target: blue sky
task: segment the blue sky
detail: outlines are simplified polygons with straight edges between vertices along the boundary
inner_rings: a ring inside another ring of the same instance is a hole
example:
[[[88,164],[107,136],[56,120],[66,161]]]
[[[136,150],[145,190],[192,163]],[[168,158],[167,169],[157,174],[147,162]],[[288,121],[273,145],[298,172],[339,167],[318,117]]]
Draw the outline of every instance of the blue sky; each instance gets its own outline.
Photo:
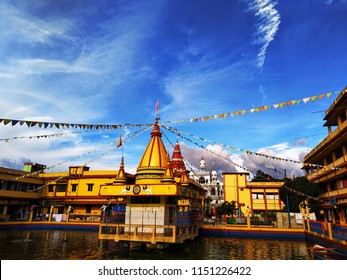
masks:
[[[194,122],[180,121],[259,107],[342,90],[346,85],[346,45],[347,31],[345,17],[347,10],[347,0],[333,0],[274,1],[268,0],[202,1],[198,0],[182,1],[53,1],[42,0],[12,1],[1,0],[0,8],[0,118],[64,123],[109,124],[149,124],[155,121],[155,106],[158,99],[160,121],[186,134],[192,141],[214,152],[210,153],[183,138],[177,138],[182,144],[183,157],[196,168],[202,155],[207,162],[207,168],[211,168],[213,161],[218,172],[246,171],[239,166],[255,172],[260,169],[267,173],[266,165],[288,170],[288,174],[302,175],[300,164],[244,154],[228,146],[301,162],[304,155],[327,136],[327,128],[323,127],[324,110],[328,109],[337,95],[300,105],[231,117]],[[136,132],[142,127],[125,126],[116,130],[92,130],[85,132],[78,129],[63,129],[5,125],[0,123],[0,139],[10,138],[10,141],[0,141],[0,165],[21,168],[22,161],[30,161],[48,165],[53,170],[67,170],[67,166],[87,164],[93,169],[118,169],[122,150],[113,150],[116,140],[122,135],[126,171],[133,174],[150,137],[150,129],[137,136]],[[164,129],[163,141],[171,154],[173,149],[170,143],[175,143],[177,136]],[[26,137],[57,133],[67,133],[58,137],[31,139]],[[194,136],[205,139],[200,142]]]

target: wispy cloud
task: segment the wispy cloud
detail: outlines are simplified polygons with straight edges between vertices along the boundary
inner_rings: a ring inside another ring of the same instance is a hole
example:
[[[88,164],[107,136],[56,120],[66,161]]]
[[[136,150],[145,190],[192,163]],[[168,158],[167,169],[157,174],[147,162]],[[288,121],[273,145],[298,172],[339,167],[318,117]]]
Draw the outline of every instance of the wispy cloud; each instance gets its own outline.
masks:
[[[347,4],[347,0],[326,0],[323,2],[327,5],[330,5],[334,3],[340,4],[344,5]]]
[[[64,19],[40,19],[26,13],[8,4],[0,4],[0,26],[3,33],[2,33],[1,37],[6,38],[10,38],[19,42],[36,44],[37,43],[42,43],[46,44],[55,38],[71,41],[71,37],[67,36],[66,32],[72,28],[71,22]],[[5,26],[10,27],[12,28],[5,28]]]
[[[15,78],[19,76],[32,75],[48,75],[54,73],[64,73],[68,74],[77,73],[91,73],[96,74],[95,70],[86,67],[75,63],[69,63],[64,61],[58,60],[53,60],[39,59],[11,59],[7,65],[0,65],[0,77],[9,78]]]
[[[271,0],[251,0],[247,1],[249,9],[254,12],[257,19],[256,26],[256,33],[255,31],[256,38],[255,43],[261,46],[257,56],[257,67],[262,68],[265,62],[266,55],[270,42],[274,40],[276,34],[279,29],[280,22],[280,16],[279,12],[275,8],[276,2]]]

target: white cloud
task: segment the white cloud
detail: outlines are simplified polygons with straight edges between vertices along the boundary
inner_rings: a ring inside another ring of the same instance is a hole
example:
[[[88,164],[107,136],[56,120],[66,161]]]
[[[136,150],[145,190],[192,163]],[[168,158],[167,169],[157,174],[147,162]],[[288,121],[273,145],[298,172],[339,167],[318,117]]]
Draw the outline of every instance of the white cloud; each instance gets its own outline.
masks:
[[[247,0],[249,9],[254,12],[257,19],[256,26],[256,38],[255,42],[261,45],[260,49],[257,56],[257,67],[262,68],[264,64],[268,47],[269,47],[270,42],[274,40],[276,34],[279,29],[280,22],[280,16],[279,12],[275,8],[276,2],[269,0],[252,0],[248,1]]]
[[[56,60],[36,59],[11,59],[7,65],[0,65],[0,77],[10,78],[23,77],[23,75],[48,75],[52,73],[65,73],[69,74],[74,73],[96,73],[93,69],[82,66],[74,63],[70,63],[63,61]]]
[[[189,171],[189,166],[193,167],[195,170],[199,168],[200,161],[203,157],[206,163],[206,170],[210,171],[214,168],[218,172],[236,172],[235,166],[232,162],[230,158],[230,152],[224,149],[219,145],[207,145],[205,149],[200,149],[196,147],[191,147],[184,143],[185,142],[180,142],[181,152],[182,150],[182,155],[185,161],[190,165],[186,166]]]
[[[233,160],[239,162],[240,165],[245,167],[255,173],[259,170],[269,174],[274,177],[282,178],[284,176],[280,172],[286,171],[288,177],[293,175],[298,176],[304,176],[304,172],[301,170],[302,164],[295,162],[302,162],[304,157],[307,153],[306,147],[292,146],[287,142],[283,142],[270,146],[261,148],[253,152],[255,152],[264,156],[262,156],[251,154],[245,154],[233,155]],[[273,170],[271,170],[275,168],[279,171],[275,174]],[[279,159],[273,159],[272,157],[275,157]]]
[[[99,155],[112,148],[111,144],[107,146],[96,142],[92,143],[86,139],[90,134],[73,133],[69,130],[41,129],[34,127],[28,128],[25,124],[21,126],[17,125],[13,127],[9,125],[4,126],[0,124],[0,135],[4,138],[9,138],[18,137],[21,139],[11,139],[8,141],[0,141],[0,150],[2,151],[0,161],[9,158],[20,163],[20,159],[24,157],[30,161],[46,165],[48,167],[53,167],[52,170],[67,170],[68,166],[75,165],[81,165],[98,157]],[[53,136],[36,138],[35,136],[44,135],[53,135]],[[110,140],[108,144],[113,143]],[[101,162],[106,160],[102,158]]]
[[[198,117],[220,113],[224,113],[222,108],[226,105],[225,100],[239,100],[239,96],[231,92],[231,89],[235,83],[239,83],[247,79],[248,74],[243,72],[245,66],[243,61],[233,63],[224,67],[208,69],[208,66],[212,63],[215,58],[210,57],[211,60],[201,61],[193,65],[182,65],[178,70],[174,71],[163,80],[163,85],[165,92],[170,98],[170,103],[160,110],[164,115],[166,119],[177,120],[181,120],[183,115],[187,118]],[[227,110],[231,110],[229,105]],[[180,108],[179,112],[176,108]]]
[[[0,28],[2,31],[1,37],[22,42],[35,44],[40,43],[46,44],[51,42],[51,40],[55,38],[73,41],[71,37],[67,36],[66,33],[72,28],[72,24],[68,20],[62,19],[40,19],[23,12],[8,4],[0,4]]]

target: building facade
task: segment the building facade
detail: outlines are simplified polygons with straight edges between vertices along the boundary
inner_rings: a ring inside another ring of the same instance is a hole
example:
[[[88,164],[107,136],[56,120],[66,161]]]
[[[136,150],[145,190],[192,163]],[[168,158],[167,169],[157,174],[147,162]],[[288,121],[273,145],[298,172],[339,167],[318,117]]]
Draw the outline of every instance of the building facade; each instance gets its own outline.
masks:
[[[241,216],[249,216],[261,214],[271,211],[281,211],[284,206],[279,194],[280,190],[283,185],[283,182],[248,182],[248,178],[249,173],[245,172],[246,173],[223,173],[225,200],[229,202],[235,201],[238,208],[239,214]]]
[[[214,168],[214,163],[211,171],[206,170],[206,162],[202,157],[199,164],[199,170],[195,171],[189,171],[189,178],[193,180],[203,186],[206,191],[206,197],[211,209],[212,208],[222,204],[224,201],[224,195],[223,180],[218,177],[218,173]]]
[[[328,136],[324,139],[310,152],[306,155],[304,159],[306,175],[309,181],[318,184],[321,190],[320,198],[322,203],[321,206],[321,212],[324,216],[325,221],[335,223],[346,224],[347,208],[347,86],[340,94],[330,107],[325,113],[324,124],[328,131]]]
[[[31,174],[39,170],[44,169],[44,166],[31,163],[26,163],[24,166],[24,171],[0,167],[0,220],[3,221],[17,220],[19,221],[28,220],[32,205],[36,205],[40,204],[43,198],[43,191],[41,187],[45,181],[36,174]]]
[[[106,186],[113,183],[119,171],[117,170],[98,170],[94,171],[86,166],[70,166],[68,172],[54,172],[39,174],[43,178],[45,183],[44,193],[44,198],[41,204],[34,207],[34,219],[45,221],[52,219],[56,221],[66,221],[66,214],[69,208],[69,221],[94,222],[99,222],[101,214],[101,206],[112,203],[115,207],[125,201],[115,200],[110,196],[105,196],[101,194],[103,190],[101,186]],[[128,174],[128,182],[134,181],[134,176]]]

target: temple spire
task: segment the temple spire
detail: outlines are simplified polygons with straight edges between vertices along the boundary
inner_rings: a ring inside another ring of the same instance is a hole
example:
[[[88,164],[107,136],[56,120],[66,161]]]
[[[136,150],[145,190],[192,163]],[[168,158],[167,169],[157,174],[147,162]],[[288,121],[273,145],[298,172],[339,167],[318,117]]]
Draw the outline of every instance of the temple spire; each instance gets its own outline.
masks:
[[[126,175],[124,169],[124,159],[122,155],[119,171],[118,169],[118,173],[116,179],[115,177],[114,183],[118,183],[121,184],[126,183]]]
[[[166,170],[168,153],[167,152],[161,138],[162,134],[159,127],[158,120],[159,118],[157,117],[151,133],[151,139],[139,163],[136,174],[136,180],[147,179],[162,179],[164,175]]]
[[[186,169],[181,152],[180,146],[177,140],[176,142],[172,156],[171,163],[172,169],[176,172],[180,172],[180,173],[186,170]]]
[[[171,167],[170,157],[168,155],[167,157],[167,161],[165,173],[163,179],[162,178],[161,182],[174,182],[175,180],[174,181],[174,176],[173,171]]]

